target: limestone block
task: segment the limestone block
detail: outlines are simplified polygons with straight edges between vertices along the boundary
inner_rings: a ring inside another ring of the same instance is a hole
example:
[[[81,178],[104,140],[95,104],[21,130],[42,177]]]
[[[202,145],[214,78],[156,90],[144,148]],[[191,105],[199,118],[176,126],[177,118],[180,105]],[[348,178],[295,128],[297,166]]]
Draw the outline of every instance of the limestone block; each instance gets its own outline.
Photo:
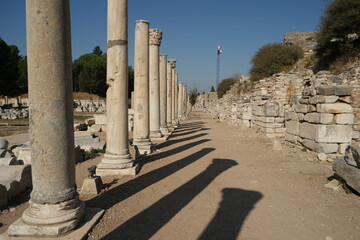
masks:
[[[297,113],[292,111],[287,111],[285,114],[285,120],[298,120]]]
[[[316,106],[312,105],[308,105],[308,112],[316,112],[317,110]]]
[[[308,105],[304,104],[299,104],[295,105],[295,111],[298,113],[307,113],[308,111]]]
[[[351,96],[341,96],[343,97],[339,97],[339,101],[342,102],[350,104],[353,103],[353,97]]]
[[[283,117],[276,117],[275,119],[275,123],[284,123],[285,122],[285,118]]]
[[[6,206],[8,201],[8,197],[7,190],[5,186],[0,184],[0,209],[1,209]]]
[[[84,181],[81,190],[81,194],[97,194],[101,191],[103,187],[103,183],[102,182],[101,177],[97,176],[93,178],[88,178],[84,179]]]
[[[95,121],[95,125],[96,124],[106,125],[106,114],[94,114]]]
[[[92,133],[96,133],[104,130],[102,130],[102,125],[98,124],[95,124],[93,125],[89,127],[88,126],[88,131]]]
[[[333,123],[333,117],[334,115],[330,113],[323,113],[311,112],[313,113],[308,113],[304,116],[304,120],[311,123],[331,124]]]
[[[299,134],[300,123],[297,121],[286,121],[285,125],[286,127],[286,132],[290,134],[296,135],[300,135]]]
[[[273,103],[269,102],[264,105],[265,111],[265,116],[270,117],[279,116],[279,105],[277,103]]]
[[[317,95],[316,98],[316,103],[335,103],[339,98],[339,96],[329,96],[321,95]]]
[[[345,154],[346,150],[349,145],[348,143],[341,143],[343,144],[338,144],[338,152],[342,154]]]
[[[326,153],[328,154],[333,153],[337,153],[338,151],[338,144],[333,144],[321,143],[317,143],[316,149],[315,151],[319,153]]]
[[[352,92],[352,87],[350,86],[319,86],[315,88],[318,95],[328,95],[345,96],[350,96]]]
[[[352,135],[352,139],[360,139],[360,132],[358,131],[353,130]]]
[[[299,121],[303,121],[304,119],[304,113],[297,113],[297,117]]]
[[[353,124],[354,122],[354,115],[352,114],[336,114],[334,118],[335,123],[338,124]]]
[[[0,149],[7,149],[9,144],[9,143],[4,137],[0,137]]]
[[[299,133],[300,137],[312,140],[315,140],[316,136],[316,125],[314,124],[312,124],[305,122],[301,123],[300,124]]]
[[[8,157],[0,158],[0,166],[18,165],[19,163],[16,157],[10,157],[12,156]]]
[[[19,149],[18,154],[18,159],[22,164],[26,165],[31,164],[31,150],[29,146],[25,145]]]
[[[346,181],[347,184],[359,193],[360,193],[360,169],[350,165],[348,165],[344,159],[344,157],[340,157],[333,165],[333,169],[336,174]]]
[[[317,145],[315,141],[307,139],[303,139],[302,141],[302,145],[311,150],[316,152],[317,148]]]
[[[276,128],[274,129],[276,133],[283,133],[283,134],[286,132],[286,128]]]
[[[242,119],[247,120],[251,120],[252,118],[252,113],[250,112],[246,112],[242,113]]]
[[[360,168],[360,147],[352,145],[348,145],[345,150],[345,154],[344,159],[347,163],[348,164],[354,166],[358,168]]]
[[[295,144],[301,143],[302,141],[302,140],[299,136],[287,133],[285,133],[285,140]]]
[[[331,104],[317,104],[317,112],[334,113],[352,113],[353,111],[353,107],[352,109],[351,105],[344,103],[335,103]]]
[[[316,132],[316,136],[315,140],[316,142],[329,143],[348,143],[351,141],[352,133],[352,126],[350,125],[317,125],[316,128],[317,129],[313,132]]]

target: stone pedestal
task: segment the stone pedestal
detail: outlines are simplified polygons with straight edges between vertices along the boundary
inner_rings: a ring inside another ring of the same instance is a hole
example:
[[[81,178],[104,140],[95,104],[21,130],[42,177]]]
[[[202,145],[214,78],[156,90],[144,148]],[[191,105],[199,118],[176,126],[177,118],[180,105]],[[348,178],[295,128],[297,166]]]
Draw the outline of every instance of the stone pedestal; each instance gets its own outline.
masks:
[[[159,48],[161,41],[162,35],[162,31],[158,29],[150,29],[149,34],[149,91],[149,99],[150,103],[149,107],[150,131],[150,136],[151,140],[161,139],[162,135],[160,131],[160,92],[159,69]]]
[[[85,213],[84,204],[79,200],[75,182],[74,140],[73,117],[72,80],[72,70],[70,30],[70,5],[68,0],[54,1],[48,1],[26,0],[26,7],[27,39],[29,93],[30,103],[30,133],[32,168],[32,177],[33,189],[30,196],[29,207],[23,213],[21,218],[9,227],[7,234],[11,236],[30,236],[35,237],[64,235],[75,229],[83,218]]]
[[[169,131],[173,131],[174,130],[173,125],[172,118],[173,120],[173,72],[176,66],[176,60],[172,59],[169,59],[167,65],[167,124]]]
[[[109,0],[108,5],[108,16],[107,71],[107,82],[108,86],[107,95],[107,102],[106,106],[107,110],[106,119],[107,128],[106,141],[106,151],[104,157],[98,165],[96,171],[97,176],[136,174],[138,168],[135,164],[134,159],[132,159],[129,152],[128,133],[128,48],[127,41],[128,37],[127,24],[127,0]]]
[[[149,22],[142,20],[137,20],[135,28],[135,43],[134,66],[134,132],[134,136],[133,145],[137,146],[140,154],[150,154],[152,151],[152,145],[149,136],[150,132],[149,127]]]
[[[170,133],[167,126],[166,122],[167,116],[167,55],[163,54],[160,54],[160,61],[159,65],[160,76],[159,74],[160,80],[160,130],[163,135],[168,136]]]

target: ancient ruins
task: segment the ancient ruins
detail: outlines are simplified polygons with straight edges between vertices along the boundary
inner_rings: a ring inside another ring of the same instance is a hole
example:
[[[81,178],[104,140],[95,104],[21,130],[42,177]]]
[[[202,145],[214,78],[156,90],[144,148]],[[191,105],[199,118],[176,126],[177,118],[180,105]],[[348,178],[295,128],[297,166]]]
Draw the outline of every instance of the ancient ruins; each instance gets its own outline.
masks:
[[[89,168],[82,191],[93,191],[96,196],[101,190],[101,177],[110,177],[114,182],[126,175],[132,175],[135,182],[140,169],[140,162],[143,156],[151,155],[158,144],[164,143],[188,116],[191,109],[186,85],[180,82],[176,59],[168,59],[168,55],[160,54],[161,42],[166,40],[166,33],[159,29],[150,27],[150,21],[136,20],[135,25],[134,82],[135,86],[130,110],[128,103],[128,0],[108,0],[107,25],[107,71],[106,78],[108,86],[105,100],[74,100],[72,96],[70,10],[69,0],[55,1],[40,1],[28,0],[26,7],[28,63],[29,71],[29,99],[6,99],[2,105],[12,105],[15,109],[0,109],[1,119],[29,118],[30,142],[18,147],[10,146],[6,138],[0,138],[0,208],[7,206],[8,202],[28,189],[32,188],[28,207],[17,221],[13,222],[0,239],[16,239],[50,237],[62,237],[72,239],[82,239],[100,219],[104,213],[104,209],[88,207],[80,200],[75,178],[75,163],[80,161],[81,149],[88,146],[105,151],[100,163]],[[319,160],[333,162],[333,170],[350,186],[360,193],[360,124],[359,119],[360,64],[336,76],[324,70],[315,74],[310,70],[283,72],[258,81],[252,87],[247,77],[241,77],[222,98],[218,99],[216,92],[207,92],[197,97],[193,110],[198,110],[211,114],[216,121],[237,126],[241,129],[254,128],[273,140],[274,149],[286,145],[296,146],[310,152],[316,152]],[[189,203],[192,199],[186,192],[192,188],[202,190],[213,181],[218,174],[238,164],[234,160],[214,158],[205,171],[210,176],[200,173],[202,185],[193,184],[195,177],[181,187],[187,191],[175,190],[159,203],[181,198],[179,205]],[[308,53],[313,50],[313,33],[286,34],[284,44],[300,44]],[[95,112],[94,119],[74,125],[73,116],[73,112]],[[147,184],[159,181],[155,175],[144,179],[139,188],[146,188]],[[184,158],[166,171],[170,172],[187,165],[180,161],[191,160]],[[93,133],[106,131],[106,146]],[[214,148],[205,148],[195,154],[208,154]],[[222,190],[224,197],[232,190],[227,188]],[[258,202],[261,194],[250,195]],[[187,146],[183,146],[173,152],[182,152]],[[242,191],[240,198],[247,197]],[[174,215],[181,211],[175,208]],[[151,210],[149,216],[156,217]],[[195,124],[188,129],[196,129]],[[134,155],[129,149],[134,147]],[[129,140],[129,133],[134,135]],[[163,212],[169,211],[164,207]]]

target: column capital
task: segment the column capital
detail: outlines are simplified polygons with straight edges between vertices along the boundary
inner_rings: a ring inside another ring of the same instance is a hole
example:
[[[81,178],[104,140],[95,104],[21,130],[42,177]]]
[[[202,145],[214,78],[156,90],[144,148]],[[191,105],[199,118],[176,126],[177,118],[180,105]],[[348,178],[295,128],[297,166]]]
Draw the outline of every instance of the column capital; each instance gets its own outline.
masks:
[[[162,38],[162,31],[159,29],[149,29],[149,44],[151,45],[155,45],[160,46]]]
[[[174,59],[169,59],[168,62],[170,64],[172,68],[176,68],[176,60]]]

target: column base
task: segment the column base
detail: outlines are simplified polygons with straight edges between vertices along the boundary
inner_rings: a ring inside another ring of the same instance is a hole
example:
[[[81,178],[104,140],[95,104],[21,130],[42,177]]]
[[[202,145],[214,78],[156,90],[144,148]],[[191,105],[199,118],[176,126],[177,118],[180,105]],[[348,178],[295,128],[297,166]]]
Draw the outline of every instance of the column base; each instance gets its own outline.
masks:
[[[153,152],[153,146],[150,140],[151,139],[138,139],[134,138],[133,143],[133,145],[136,145],[140,155],[147,155]]]
[[[101,161],[97,166],[96,171],[96,175],[99,176],[104,176],[125,175],[136,175],[138,172],[139,168],[138,164],[135,163],[135,160],[130,157],[130,154],[117,155],[106,153]]]
[[[160,130],[156,131],[151,131],[149,136],[151,140],[154,138],[162,138],[163,137],[161,132],[160,131]]]
[[[164,126],[162,127],[160,127],[160,132],[165,136],[169,136],[170,134],[168,127]]]
[[[100,219],[104,213],[104,210],[97,208],[85,208],[85,216],[83,220],[77,229],[64,236],[56,236],[56,239],[62,240],[75,239],[84,239],[91,230]],[[9,235],[9,230],[8,230],[0,236],[0,239],[17,240],[27,240],[31,239],[38,240],[39,236],[32,235],[34,236],[29,235],[23,236],[24,235],[12,236]],[[26,225],[22,219],[20,218],[12,224],[9,228],[12,226],[17,229],[23,229],[24,233],[25,232],[29,231],[23,227],[25,226],[34,228],[37,226],[32,226]],[[44,240],[53,240],[55,236],[42,236],[41,239]]]
[[[76,228],[85,215],[85,204],[77,198],[56,204],[40,204],[34,203],[30,200],[28,209],[26,209],[21,218],[9,226],[7,233],[9,236],[18,237],[27,237],[25,236],[42,237],[51,236],[51,237],[64,235]]]

